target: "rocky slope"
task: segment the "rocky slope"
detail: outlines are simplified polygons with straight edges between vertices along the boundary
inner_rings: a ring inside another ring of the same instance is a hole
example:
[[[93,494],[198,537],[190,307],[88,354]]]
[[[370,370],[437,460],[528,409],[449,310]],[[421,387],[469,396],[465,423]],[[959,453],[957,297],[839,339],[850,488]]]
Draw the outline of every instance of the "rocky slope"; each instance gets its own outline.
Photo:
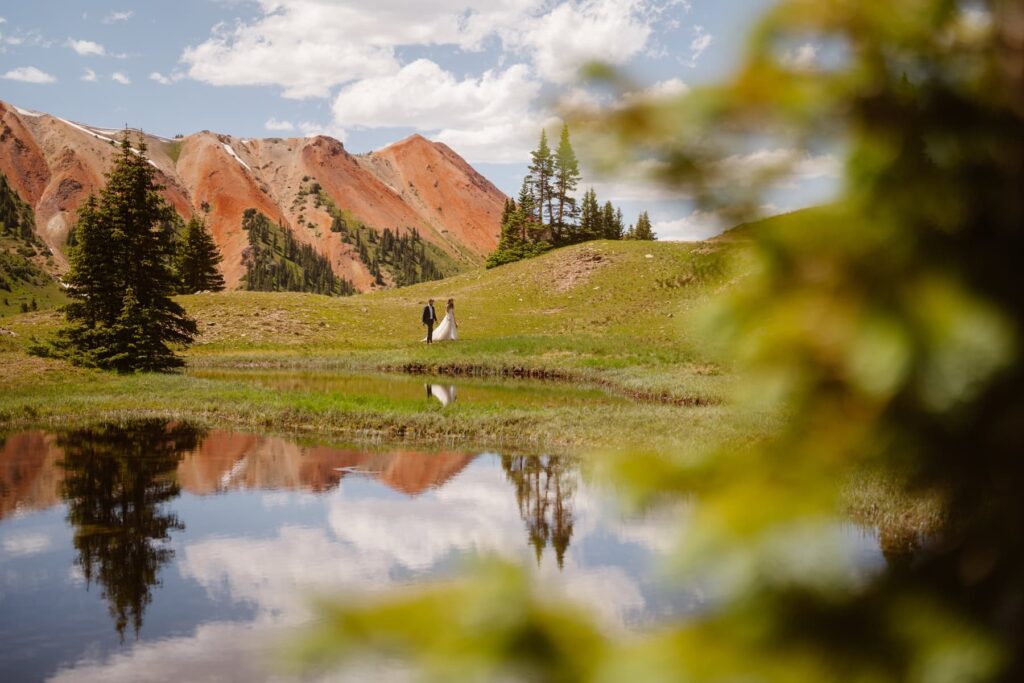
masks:
[[[326,206],[308,191],[317,185],[338,209],[377,230],[417,228],[422,237],[445,253],[453,267],[476,265],[496,246],[505,196],[450,148],[416,135],[367,155],[351,155],[340,142],[329,137],[245,139],[205,131],[174,140],[148,135],[143,136],[165,197],[183,218],[208,208],[208,224],[225,259],[222,265],[228,288],[237,288],[245,271],[241,256],[249,243],[240,223],[243,211],[253,207],[291,228],[299,240],[312,244],[328,257],[337,274],[351,280],[361,292],[373,288],[373,279],[354,247],[329,229],[332,219]],[[89,194],[101,186],[122,131],[92,127],[0,102],[0,170],[19,194],[35,211],[37,233],[54,253],[57,271],[66,267],[65,245],[79,206]]]

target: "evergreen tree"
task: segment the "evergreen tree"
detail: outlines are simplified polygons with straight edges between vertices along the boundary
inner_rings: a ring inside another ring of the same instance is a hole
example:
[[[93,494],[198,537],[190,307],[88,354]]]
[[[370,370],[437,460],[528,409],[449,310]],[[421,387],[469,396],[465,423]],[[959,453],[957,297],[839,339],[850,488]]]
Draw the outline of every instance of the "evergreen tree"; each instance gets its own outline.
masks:
[[[179,279],[179,292],[184,293],[194,293],[200,291],[220,291],[224,289],[224,279],[218,268],[222,258],[211,235],[206,228],[205,221],[194,214],[186,226],[183,237],[180,242],[176,262],[176,269]]]
[[[618,236],[617,239],[626,239],[626,231],[623,213],[620,207],[615,210],[614,229]]]
[[[573,242],[581,242],[601,238],[603,234],[601,223],[602,214],[594,189],[590,187],[584,195],[581,208],[579,225],[573,236]]]
[[[171,266],[174,249],[173,211],[159,194],[152,166],[147,162],[145,143],[140,139],[138,151],[132,149],[127,132],[120,143],[120,151],[98,197],[90,196],[80,211],[76,232],[78,244],[71,254],[71,268],[66,280],[72,301],[65,309],[68,326],[61,330],[54,350],[78,364],[122,371],[160,371],[183,365],[167,344],[189,344],[196,333],[196,324],[171,297],[178,283]]]
[[[639,240],[652,241],[657,239],[652,229],[652,226],[647,211],[641,212],[636,225],[633,231],[633,239]]]
[[[557,211],[551,222],[553,240],[556,244],[560,243],[566,233],[567,225],[575,221],[577,209],[574,194],[581,176],[578,161],[569,139],[569,130],[567,125],[563,125],[558,146],[554,160],[554,188],[556,196]]]
[[[550,248],[550,244],[543,239],[544,229],[537,220],[534,209],[535,203],[529,179],[525,179],[520,191],[518,203],[510,200],[506,203],[498,248],[488,258],[486,264],[488,268],[536,256]]]
[[[607,200],[602,209],[600,223],[602,235],[605,239],[616,240],[622,239],[622,230],[621,217],[617,218],[616,212],[611,202]]]
[[[531,163],[528,170],[528,179],[532,187],[534,202],[534,215],[537,224],[544,225],[544,213],[547,208],[549,220],[554,210],[553,196],[554,192],[553,185],[554,159],[547,140],[546,132],[542,129],[538,148],[531,153]]]

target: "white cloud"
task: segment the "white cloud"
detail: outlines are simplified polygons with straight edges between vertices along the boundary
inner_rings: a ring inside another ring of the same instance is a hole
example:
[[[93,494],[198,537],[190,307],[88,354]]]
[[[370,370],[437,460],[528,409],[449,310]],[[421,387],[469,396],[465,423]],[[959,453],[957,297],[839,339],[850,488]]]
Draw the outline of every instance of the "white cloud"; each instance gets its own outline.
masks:
[[[539,74],[546,79],[558,83],[566,83],[576,78],[580,67],[591,61],[598,61],[619,66],[643,50],[652,32],[652,18],[643,10],[650,4],[640,0],[587,0],[583,2],[564,2],[548,12],[531,20],[524,19],[526,30],[520,35],[507,36],[512,45],[526,48],[530,51]]]
[[[594,59],[619,66],[643,51],[668,8],[688,8],[681,0],[566,0],[555,5],[544,0],[424,0],[414,3],[386,0],[369,4],[355,0],[257,0],[262,14],[252,21],[216,25],[207,40],[182,52],[192,78],[216,85],[277,85],[289,98],[328,97],[333,87],[365,78],[397,73],[402,66],[396,58],[397,47],[450,45],[466,50],[479,50],[487,38],[496,38],[507,49],[521,52],[533,64],[541,78],[563,83],[574,77],[579,66]],[[676,26],[678,20],[665,22]]]
[[[291,122],[286,120],[279,120],[273,117],[272,117],[265,122],[265,128],[270,131],[291,131],[295,129],[295,125]]]
[[[713,36],[707,32],[702,25],[695,25],[692,30],[694,36],[690,44],[690,54],[687,63],[691,68],[696,66],[702,55],[713,42]]]
[[[323,0],[259,0],[264,15],[254,22],[215,26],[210,38],[197,46],[186,48],[182,56],[191,78],[215,85],[276,85],[283,88],[283,96],[291,98],[328,97],[333,87],[353,80],[396,72],[399,66],[392,49],[393,42],[376,33],[381,27],[368,20],[382,3],[375,3],[372,9],[360,9]]]
[[[639,91],[627,92],[622,99],[624,104],[629,104],[640,100],[669,98],[679,96],[689,92],[690,88],[685,82],[678,78],[672,78],[657,82]]]
[[[488,71],[478,78],[468,77],[460,80],[431,61],[420,58],[393,75],[366,79],[342,88],[333,104],[334,123],[340,127],[410,127],[420,131],[440,131],[434,136],[475,161],[520,160],[533,143],[541,122],[531,108],[541,86],[530,78],[529,68],[519,63],[501,71]]]
[[[658,97],[667,97],[685,94],[689,91],[689,86],[679,78],[673,78],[658,82],[642,91],[648,95]]]
[[[691,193],[687,190],[667,186],[655,179],[659,171],[664,169],[665,163],[659,160],[646,159],[618,168],[612,176],[604,176],[592,177],[584,168],[584,176],[581,188],[593,187],[601,201],[610,200],[616,203],[626,201],[661,202],[668,201],[682,201],[691,197]]]
[[[123,85],[130,85],[131,81],[129,77],[121,72],[114,72],[111,76],[111,80]]]
[[[359,0],[255,0],[257,17],[214,26],[206,40],[185,49],[180,57],[189,77],[216,86],[277,86],[287,98],[332,98],[334,118],[330,133],[340,138],[345,127],[409,127],[448,144],[472,161],[519,162],[526,158],[540,127],[552,117],[539,98],[543,82],[565,83],[575,77],[579,66],[594,60],[620,66],[649,51],[659,35],[682,26],[681,15],[690,9],[685,0],[423,0],[413,3],[396,0],[380,0],[371,5]],[[467,52],[498,47],[497,65],[482,73],[450,73],[427,58],[402,64],[400,48],[452,46]],[[306,122],[307,131],[325,131],[324,125]],[[686,87],[677,79],[668,80],[665,88]]]
[[[781,61],[786,66],[797,71],[808,71],[817,67],[818,63],[819,46],[812,43],[806,43],[795,48],[784,54]]]
[[[30,66],[26,67],[21,67],[10,70],[3,74],[0,78],[28,83],[41,84],[46,84],[55,83],[57,80],[54,76],[35,67]]]
[[[90,68],[85,68],[80,80],[88,82],[93,82],[97,81],[97,75],[95,71]]]
[[[173,71],[170,75],[166,75],[160,72],[154,71],[149,74],[148,78],[162,85],[169,85],[185,78],[185,74],[179,71]]]
[[[297,123],[297,127],[305,137],[312,137],[320,135],[331,137],[343,142],[347,139],[347,131],[342,127],[332,124],[324,124],[317,122],[301,121]]]
[[[776,186],[791,186],[796,181],[839,177],[841,170],[841,160],[833,154],[815,155],[805,151],[783,148],[759,150],[745,155],[733,155],[722,160],[718,167],[721,177],[721,182],[732,182],[742,184],[751,184],[771,178]]]
[[[84,40],[78,40],[69,38],[66,43],[66,46],[73,50],[80,56],[102,56],[106,55],[106,51],[103,45],[92,41]]]
[[[659,240],[666,241],[700,241],[709,239],[718,235],[737,224],[735,218],[724,213],[716,211],[706,211],[697,209],[683,218],[672,220],[654,220],[652,227]],[[772,215],[779,213],[779,209],[773,205],[767,204],[760,207],[751,220]]]
[[[103,19],[103,23],[108,24],[127,21],[134,15],[134,11],[113,11]]]
[[[52,539],[48,536],[44,534],[35,532],[22,532],[15,533],[3,539],[2,546],[4,551],[11,556],[16,557],[22,557],[36,554],[46,551],[52,544]]]

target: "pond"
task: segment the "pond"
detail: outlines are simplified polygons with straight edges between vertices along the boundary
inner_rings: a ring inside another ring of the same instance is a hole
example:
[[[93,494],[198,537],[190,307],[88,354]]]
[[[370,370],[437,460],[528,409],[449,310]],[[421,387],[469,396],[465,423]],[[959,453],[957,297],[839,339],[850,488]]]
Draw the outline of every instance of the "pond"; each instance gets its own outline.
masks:
[[[212,380],[240,382],[278,390],[334,394],[403,401],[421,401],[424,397],[445,405],[457,402],[504,407],[531,408],[551,408],[592,407],[596,405],[628,405],[631,399],[596,388],[542,380],[458,377],[458,378],[396,374],[363,374],[333,371],[222,369],[189,370],[191,376]]]
[[[552,596],[577,601],[593,611],[609,630],[630,630],[701,610],[706,598],[700,585],[669,588],[659,578],[659,562],[684,531],[687,509],[668,509],[629,518],[618,511],[612,490],[587,483],[573,458],[554,455],[535,456],[304,443],[276,436],[200,429],[181,423],[148,421],[55,432],[31,431],[6,436],[0,452],[0,681],[279,680],[275,659],[281,643],[312,618],[310,602],[313,596],[378,593],[457,573],[466,558],[476,553],[495,554],[524,564]],[[882,561],[870,534],[848,533],[849,544],[868,569]]]

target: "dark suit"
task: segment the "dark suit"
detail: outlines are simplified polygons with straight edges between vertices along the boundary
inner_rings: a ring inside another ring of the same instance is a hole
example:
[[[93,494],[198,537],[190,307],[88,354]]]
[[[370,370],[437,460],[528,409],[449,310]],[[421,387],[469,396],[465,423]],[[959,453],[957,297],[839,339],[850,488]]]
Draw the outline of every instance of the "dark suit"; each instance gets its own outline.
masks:
[[[428,344],[432,343],[432,335],[434,323],[436,322],[436,314],[433,305],[429,304],[423,308],[422,321],[427,328],[426,341]]]

